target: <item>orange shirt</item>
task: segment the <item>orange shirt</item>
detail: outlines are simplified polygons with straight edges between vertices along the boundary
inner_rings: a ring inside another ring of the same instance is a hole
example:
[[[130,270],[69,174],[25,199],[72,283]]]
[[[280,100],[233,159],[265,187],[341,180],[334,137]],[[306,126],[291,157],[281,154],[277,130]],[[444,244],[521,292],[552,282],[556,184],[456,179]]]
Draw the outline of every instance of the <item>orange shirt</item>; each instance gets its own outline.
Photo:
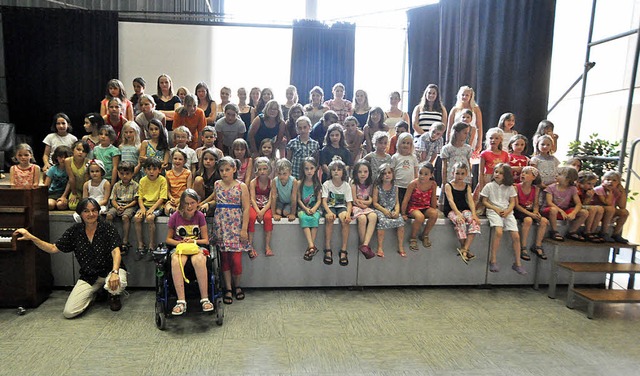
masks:
[[[203,110],[199,108],[196,108],[196,113],[192,116],[181,115],[178,110],[175,113],[173,124],[173,128],[174,130],[178,127],[183,125],[187,127],[192,134],[192,139],[188,145],[194,150],[201,146],[199,140],[200,134],[206,125],[206,118]]]

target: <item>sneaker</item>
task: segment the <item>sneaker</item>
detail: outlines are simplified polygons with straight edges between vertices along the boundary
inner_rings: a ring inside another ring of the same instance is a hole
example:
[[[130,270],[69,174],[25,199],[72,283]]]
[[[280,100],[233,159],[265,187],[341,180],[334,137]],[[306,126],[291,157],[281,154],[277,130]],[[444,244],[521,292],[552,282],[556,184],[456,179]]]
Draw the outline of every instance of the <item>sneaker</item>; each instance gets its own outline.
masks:
[[[110,295],[109,298],[109,306],[111,311],[119,311],[122,307],[122,305],[121,300],[119,295]]]
[[[519,266],[515,264],[513,264],[511,268],[519,274],[522,275],[526,275],[528,274],[525,268],[522,266],[521,265]]]
[[[490,261],[489,266],[489,271],[495,273],[500,271],[499,265],[496,263],[491,263]]]
[[[144,247],[139,247],[135,252],[134,259],[135,261],[139,261],[142,260],[147,252],[147,249]]]
[[[610,237],[616,242],[619,243],[628,244],[629,241],[623,237],[622,238],[621,234],[614,234]]]

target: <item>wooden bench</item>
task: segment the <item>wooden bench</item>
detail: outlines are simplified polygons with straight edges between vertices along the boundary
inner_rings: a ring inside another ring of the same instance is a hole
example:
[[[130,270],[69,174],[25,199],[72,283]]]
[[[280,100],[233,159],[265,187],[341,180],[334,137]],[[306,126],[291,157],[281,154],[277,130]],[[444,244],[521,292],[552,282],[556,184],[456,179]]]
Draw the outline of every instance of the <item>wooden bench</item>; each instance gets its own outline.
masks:
[[[620,290],[598,289],[573,289],[571,299],[567,301],[567,306],[573,309],[574,297],[575,295],[588,301],[587,317],[592,320],[593,316],[595,303],[640,303],[640,290]]]

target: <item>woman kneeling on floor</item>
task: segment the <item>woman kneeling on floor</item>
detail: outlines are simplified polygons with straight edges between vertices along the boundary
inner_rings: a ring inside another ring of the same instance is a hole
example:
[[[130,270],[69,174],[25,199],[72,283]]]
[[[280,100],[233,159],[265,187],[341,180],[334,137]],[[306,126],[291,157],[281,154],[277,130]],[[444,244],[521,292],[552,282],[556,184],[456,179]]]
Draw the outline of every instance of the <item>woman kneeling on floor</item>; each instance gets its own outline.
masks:
[[[204,214],[197,209],[200,199],[194,189],[185,189],[180,198],[178,210],[169,217],[166,242],[169,247],[174,247],[171,253],[171,264],[172,276],[177,296],[177,301],[171,315],[181,315],[186,312],[187,304],[185,298],[184,281],[190,282],[184,276],[183,267],[189,257],[195,271],[201,298],[200,303],[204,312],[212,311],[214,307],[208,298],[208,289],[206,259],[205,253],[209,251],[205,248],[209,243],[208,232]]]

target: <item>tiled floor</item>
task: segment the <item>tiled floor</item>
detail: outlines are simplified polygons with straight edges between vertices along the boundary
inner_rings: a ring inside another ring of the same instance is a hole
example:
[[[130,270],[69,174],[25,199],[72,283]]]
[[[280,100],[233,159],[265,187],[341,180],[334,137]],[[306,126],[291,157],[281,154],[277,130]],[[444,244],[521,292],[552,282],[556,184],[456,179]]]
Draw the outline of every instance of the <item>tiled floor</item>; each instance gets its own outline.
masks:
[[[217,327],[210,316],[195,314],[200,309],[192,304],[189,308],[191,316],[170,320],[167,331],[157,330],[153,321],[154,293],[147,290],[133,290],[119,313],[110,312],[105,304],[97,304],[79,319],[65,320],[61,313],[68,291],[57,291],[40,307],[19,317],[13,309],[0,309],[0,375],[190,375],[213,374],[305,375],[633,375],[640,369],[640,305],[611,305],[597,308],[595,320],[586,319],[583,304],[572,310],[565,308],[562,291],[557,300],[548,299],[545,292],[524,287],[486,289],[464,288],[451,289],[429,288],[342,290],[247,290],[247,298],[226,307],[224,326]]]

